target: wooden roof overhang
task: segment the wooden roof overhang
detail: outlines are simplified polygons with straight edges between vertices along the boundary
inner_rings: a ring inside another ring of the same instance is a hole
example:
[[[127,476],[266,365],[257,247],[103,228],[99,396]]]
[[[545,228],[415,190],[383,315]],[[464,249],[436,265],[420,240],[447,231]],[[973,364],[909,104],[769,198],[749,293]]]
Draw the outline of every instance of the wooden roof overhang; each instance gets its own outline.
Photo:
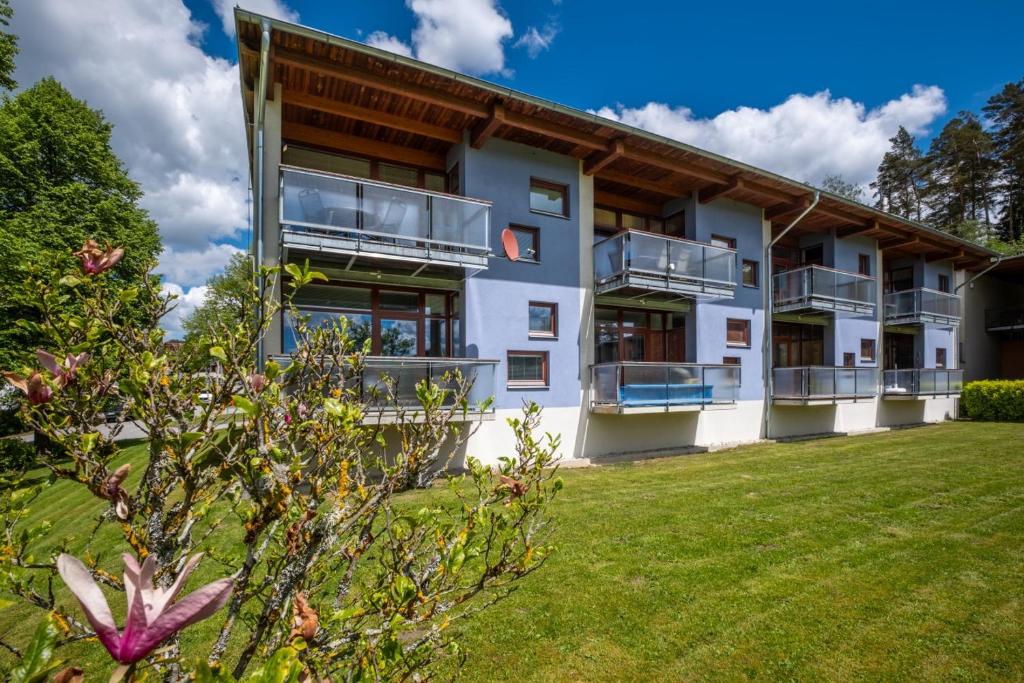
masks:
[[[596,202],[631,211],[657,214],[666,200],[695,192],[703,204],[724,197],[761,207],[778,232],[810,204],[815,191],[813,187],[652,133],[322,32],[235,9],[244,112],[247,125],[252,126],[262,20],[270,24],[269,82],[281,84],[282,136],[285,141],[373,156],[444,171],[447,150],[466,136],[475,148],[494,137],[578,158],[583,161],[583,172],[594,176]],[[980,269],[988,265],[995,252],[947,234],[823,191],[818,204],[789,234],[789,238],[836,229],[840,237],[859,235],[876,238],[886,255],[923,255],[929,260],[949,259],[956,268]]]

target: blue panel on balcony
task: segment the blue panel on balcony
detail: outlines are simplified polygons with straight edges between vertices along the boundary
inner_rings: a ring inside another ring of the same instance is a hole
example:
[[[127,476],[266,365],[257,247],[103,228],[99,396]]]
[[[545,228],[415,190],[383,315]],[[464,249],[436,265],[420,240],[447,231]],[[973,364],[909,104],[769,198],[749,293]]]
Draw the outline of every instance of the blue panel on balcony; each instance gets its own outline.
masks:
[[[620,387],[619,394],[620,404],[625,407],[661,406],[665,405],[699,405],[711,402],[713,394],[713,386],[705,384],[630,384]]]

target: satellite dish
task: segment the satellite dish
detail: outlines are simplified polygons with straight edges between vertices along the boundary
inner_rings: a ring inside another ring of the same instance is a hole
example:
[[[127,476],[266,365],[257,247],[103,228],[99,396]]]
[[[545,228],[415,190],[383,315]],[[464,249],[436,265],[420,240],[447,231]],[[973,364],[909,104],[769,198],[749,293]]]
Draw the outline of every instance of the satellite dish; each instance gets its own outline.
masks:
[[[505,228],[501,234],[501,241],[507,258],[511,261],[517,261],[520,257],[519,245],[514,233],[511,228]]]

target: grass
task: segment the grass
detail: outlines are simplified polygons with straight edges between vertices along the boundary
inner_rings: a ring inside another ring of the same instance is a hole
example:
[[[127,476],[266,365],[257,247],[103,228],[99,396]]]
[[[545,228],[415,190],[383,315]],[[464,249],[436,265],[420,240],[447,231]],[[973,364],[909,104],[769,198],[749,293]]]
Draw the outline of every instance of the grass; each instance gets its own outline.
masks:
[[[462,677],[468,681],[824,679],[1024,680],[1024,425],[951,423],[914,430],[791,444],[760,445],[711,454],[563,472],[566,488],[554,507],[558,551],[545,568],[525,580],[514,595],[460,628],[470,656]],[[92,526],[91,502],[48,491],[54,498],[38,508],[56,516],[60,533],[85,538]],[[0,633],[25,631],[23,607],[0,610]],[[202,625],[187,632],[188,640],[205,638]]]

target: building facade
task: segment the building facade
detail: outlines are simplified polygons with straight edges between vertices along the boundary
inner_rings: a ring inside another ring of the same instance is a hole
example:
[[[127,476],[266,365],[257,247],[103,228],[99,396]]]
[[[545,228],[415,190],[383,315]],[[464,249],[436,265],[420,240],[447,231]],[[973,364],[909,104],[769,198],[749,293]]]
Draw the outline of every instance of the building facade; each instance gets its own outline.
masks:
[[[957,350],[962,301],[953,288],[993,256],[976,245],[749,166],[604,119],[333,36],[237,10],[239,57],[256,208],[253,255],[265,264],[310,260],[331,282],[305,287],[296,300],[313,321],[343,316],[372,349],[367,381],[386,373],[405,387],[455,368],[476,378],[475,395],[495,397],[467,448],[484,462],[510,453],[511,435],[504,418],[518,413],[525,400],[543,405],[545,430],[562,434],[563,458],[578,459],[728,445],[772,438],[862,430],[943,420],[954,415],[962,379]],[[261,352],[266,357],[287,355],[295,341],[287,317],[276,320]]]

